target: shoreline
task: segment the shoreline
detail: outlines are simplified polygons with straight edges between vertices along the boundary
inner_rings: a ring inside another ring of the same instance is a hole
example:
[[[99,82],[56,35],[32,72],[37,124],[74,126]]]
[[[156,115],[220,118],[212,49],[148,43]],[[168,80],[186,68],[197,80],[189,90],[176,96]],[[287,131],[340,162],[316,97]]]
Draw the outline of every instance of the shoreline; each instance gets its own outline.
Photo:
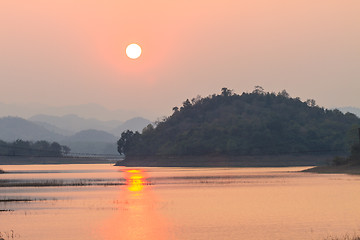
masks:
[[[282,155],[260,156],[218,156],[127,156],[125,160],[119,161],[115,164],[116,166],[137,167],[279,167],[302,166],[314,166],[325,165],[333,156],[301,155]]]
[[[360,175],[360,165],[342,165],[338,166],[318,166],[308,169],[301,171],[304,172],[314,173],[323,174],[343,174]]]
[[[303,172],[322,174],[343,174],[360,175],[360,165],[350,165],[330,166],[326,165],[329,159],[329,156],[316,156],[312,155],[308,156],[302,156],[282,155],[280,156],[134,156],[128,157],[124,160],[108,159],[99,157],[95,158],[83,157],[0,157],[0,174],[6,173],[6,171],[1,168],[2,165],[16,165],[67,164],[114,164],[115,166],[138,167],[222,167],[275,167],[310,166],[316,166],[302,171]]]

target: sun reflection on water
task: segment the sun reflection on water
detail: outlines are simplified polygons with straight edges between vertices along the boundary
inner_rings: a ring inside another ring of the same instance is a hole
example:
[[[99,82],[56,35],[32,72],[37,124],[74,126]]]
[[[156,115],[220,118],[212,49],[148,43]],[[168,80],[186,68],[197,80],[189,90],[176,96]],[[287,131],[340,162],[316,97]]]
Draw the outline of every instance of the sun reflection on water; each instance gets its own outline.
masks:
[[[126,173],[127,173],[125,177],[127,186],[129,191],[132,192],[138,192],[142,191],[145,184],[147,184],[146,180],[142,171],[134,169],[130,169],[132,170],[127,170]]]
[[[113,202],[118,210],[115,213],[115,214],[105,221],[101,230],[102,239],[111,240],[129,239],[134,240],[167,240],[172,239],[169,235],[169,223],[162,215],[159,211],[159,204],[161,201],[157,198],[149,185],[147,180],[148,174],[146,171],[138,169],[123,170],[122,173],[126,181],[126,185],[121,187],[120,188],[118,199]]]

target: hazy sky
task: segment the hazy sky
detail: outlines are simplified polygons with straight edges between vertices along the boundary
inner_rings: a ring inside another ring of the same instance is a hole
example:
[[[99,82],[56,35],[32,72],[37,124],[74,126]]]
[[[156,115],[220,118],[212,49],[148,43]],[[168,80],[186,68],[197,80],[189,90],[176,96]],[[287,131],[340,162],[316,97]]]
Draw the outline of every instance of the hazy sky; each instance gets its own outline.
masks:
[[[144,112],[144,116],[152,118],[170,114],[173,107],[178,106],[187,98],[218,93],[222,87],[228,87],[238,93],[252,90],[255,85],[263,86],[265,90],[278,92],[285,88],[293,97],[299,97],[304,100],[314,98],[320,106],[331,107],[351,106],[360,107],[360,0],[191,0],[174,1],[164,0],[106,0],[102,1],[78,0],[1,0],[0,8],[0,103],[39,103],[56,106],[96,103],[111,109],[123,109]],[[132,42],[140,44],[144,53],[137,61],[125,57],[125,47]]]

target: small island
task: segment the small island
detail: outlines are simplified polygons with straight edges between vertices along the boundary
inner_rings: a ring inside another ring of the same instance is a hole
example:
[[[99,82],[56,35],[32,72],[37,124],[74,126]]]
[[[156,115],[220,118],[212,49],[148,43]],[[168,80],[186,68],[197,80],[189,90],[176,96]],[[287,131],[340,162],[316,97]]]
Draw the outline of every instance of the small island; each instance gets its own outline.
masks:
[[[349,113],[345,114],[336,109],[332,110],[319,107],[313,99],[302,101],[298,98],[293,98],[284,90],[278,93],[265,92],[262,87],[256,86],[253,92],[238,94],[227,88],[222,88],[220,94],[214,94],[204,98],[199,96],[190,100],[185,100],[180,108],[174,106],[172,115],[144,128],[142,133],[129,131],[123,132],[118,142],[118,152],[126,156],[125,160],[119,161],[117,165],[132,166],[217,166],[272,166],[325,165],[331,162],[336,155],[342,157],[349,154],[351,147],[357,140],[357,130],[360,125],[360,120],[356,115]]]

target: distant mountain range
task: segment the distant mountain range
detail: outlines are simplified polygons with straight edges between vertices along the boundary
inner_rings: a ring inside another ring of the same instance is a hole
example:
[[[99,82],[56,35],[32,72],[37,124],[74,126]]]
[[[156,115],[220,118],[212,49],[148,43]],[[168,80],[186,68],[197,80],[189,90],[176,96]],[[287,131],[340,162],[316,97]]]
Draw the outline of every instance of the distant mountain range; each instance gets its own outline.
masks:
[[[40,114],[42,115],[37,115],[33,116],[27,119],[38,124],[48,129],[63,135],[71,135],[77,132],[89,129],[93,129],[105,131],[111,133],[113,129],[118,127],[124,123],[118,120],[110,121],[102,121],[92,118],[86,119],[73,114],[66,115],[62,116],[54,116],[46,115]]]
[[[98,130],[90,129],[88,130],[84,130],[77,133],[71,136],[67,137],[66,137],[61,141],[72,142],[85,142],[83,141],[90,142],[104,142],[113,143],[117,141],[119,139],[118,138],[111,134],[104,131]]]
[[[138,131],[141,132],[144,127],[151,123],[150,120],[144,118],[138,117],[130,119],[124,122],[116,120],[108,121],[103,121],[96,119],[92,118],[88,119],[77,116],[77,115],[72,114],[59,117],[58,116],[40,115],[36,115],[27,119],[49,130],[59,134],[67,136],[72,135],[80,131],[91,129],[103,131],[107,132],[116,136],[120,136],[123,131],[126,130]]]
[[[102,121],[95,119],[90,119],[82,118],[76,115],[66,115],[61,117],[46,115],[36,115],[27,120],[19,117],[6,117],[0,118],[0,140],[11,142],[19,139],[31,141],[45,140],[50,141],[56,141],[71,148],[73,153],[104,154],[117,154],[116,142],[121,134],[124,130],[140,131],[149,124],[152,123],[148,120],[140,117],[133,118],[123,122],[115,120],[113,121]]]
[[[139,113],[132,111],[124,110],[120,109],[114,110],[110,110],[100,105],[92,103],[79,105],[67,106],[62,106],[58,107],[48,106],[40,104],[6,104],[0,102],[0,117],[13,116],[17,116],[26,119],[39,113],[52,116],[62,116],[72,114],[85,118],[91,118],[98,119],[103,121],[116,120],[124,121],[126,120],[140,115]]]
[[[120,136],[123,131],[128,130],[137,131],[142,132],[142,131],[147,125],[151,123],[150,120],[141,117],[137,117],[126,121],[122,124],[112,130],[113,134],[117,135],[115,136]]]
[[[113,135],[104,131],[98,130],[91,129],[87,130],[83,130],[71,136],[66,137],[59,142],[64,145],[71,147],[71,152],[77,154],[75,153],[98,154],[118,154],[117,149],[116,143],[118,139]]]
[[[27,140],[38,140],[57,141],[62,140],[63,136],[47,129],[35,123],[21,118],[15,117],[5,117],[0,119],[0,139],[6,141],[13,141],[18,139]]]

